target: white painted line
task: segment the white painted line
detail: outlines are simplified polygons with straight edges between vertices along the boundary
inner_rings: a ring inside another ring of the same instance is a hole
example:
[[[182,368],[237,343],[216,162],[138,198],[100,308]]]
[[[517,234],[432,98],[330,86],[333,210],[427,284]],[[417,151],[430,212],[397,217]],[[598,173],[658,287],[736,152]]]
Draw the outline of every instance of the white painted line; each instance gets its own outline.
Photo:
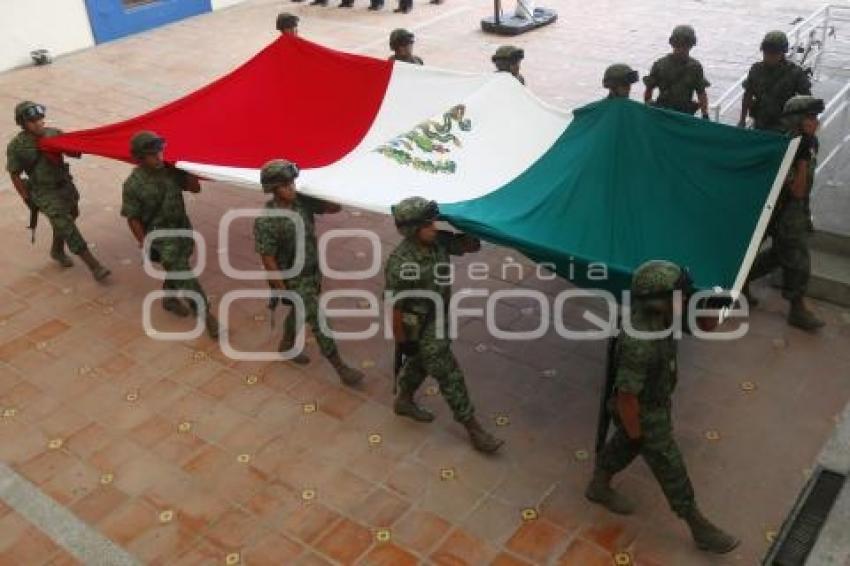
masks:
[[[76,558],[88,566],[133,566],[141,564],[137,559],[78,518],[67,509],[59,504],[5,464],[0,461],[0,500],[17,512]]]

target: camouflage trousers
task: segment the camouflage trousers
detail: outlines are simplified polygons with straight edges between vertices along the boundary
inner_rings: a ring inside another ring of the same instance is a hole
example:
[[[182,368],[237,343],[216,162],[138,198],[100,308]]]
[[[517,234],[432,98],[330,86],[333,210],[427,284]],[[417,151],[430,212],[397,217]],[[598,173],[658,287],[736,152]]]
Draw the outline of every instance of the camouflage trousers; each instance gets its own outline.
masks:
[[[805,295],[810,275],[810,257],[807,243],[809,218],[806,212],[806,202],[796,199],[790,199],[778,214],[771,232],[772,240],[770,248],[758,254],[751,269],[749,280],[755,280],[768,274],[781,266],[783,273],[783,285],[782,294],[784,298],[790,301],[801,298]]]
[[[414,394],[429,374],[438,382],[443,397],[452,411],[456,420],[462,423],[468,422],[474,414],[474,409],[468,393],[463,374],[451,350],[451,342],[446,338],[437,338],[433,321],[424,328],[418,344],[418,353],[406,361],[400,372],[398,379],[399,388],[404,393]]]
[[[190,261],[194,248],[194,242],[185,238],[162,238],[156,240],[155,248],[159,252],[161,268],[168,272],[191,271],[192,267]],[[195,291],[202,297],[200,306],[194,300],[188,299],[189,306],[196,313],[200,310],[205,311],[209,309],[209,303],[206,295],[197,278],[193,276],[185,279],[166,278],[163,284],[163,290],[178,291]]]
[[[304,319],[311,329],[323,356],[327,358],[333,357],[338,351],[335,341],[321,332],[318,320],[319,298],[321,291],[321,274],[311,274],[294,278],[286,281],[286,289],[297,293],[301,298],[304,304]],[[299,330],[293,309],[284,320],[284,336],[294,338]]]
[[[597,458],[597,467],[612,475],[622,471],[639,455],[645,460],[659,484],[672,510],[679,516],[684,516],[696,507],[694,491],[688,475],[684,461],[672,434],[671,414],[669,408],[660,408],[646,409],[642,407],[640,420],[641,424],[642,444],[638,447],[631,443],[618,419],[614,418],[617,425],[615,433],[599,454]]]
[[[77,255],[85,252],[88,248],[87,244],[76,224],[79,213],[78,203],[79,195],[74,185],[67,185],[60,189],[32,190],[31,195],[33,202],[48,220],[52,229],[54,239],[61,240],[66,243],[70,252]]]

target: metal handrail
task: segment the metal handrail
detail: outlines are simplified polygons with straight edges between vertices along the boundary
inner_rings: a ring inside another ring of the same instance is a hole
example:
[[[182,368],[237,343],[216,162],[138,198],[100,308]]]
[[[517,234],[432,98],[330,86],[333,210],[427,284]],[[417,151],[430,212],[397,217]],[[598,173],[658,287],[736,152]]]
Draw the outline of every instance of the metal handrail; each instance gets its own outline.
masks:
[[[842,118],[845,120],[844,127],[845,128],[844,137],[839,136],[836,144],[825,158],[819,160],[818,167],[815,174],[821,174],[825,169],[850,143],[850,81],[826,105],[821,122],[821,132],[831,127],[835,121]]]
[[[796,24],[787,34],[792,41],[792,45],[799,46],[801,38],[820,27],[821,34],[820,43],[821,47],[816,55],[812,67],[817,73],[829,34],[830,23],[833,10],[839,10],[850,9],[850,5],[827,4],[816,11],[804,20]],[[716,100],[711,106],[711,111],[714,121],[719,122],[722,116],[736,104],[740,102],[744,95],[742,87],[746,78],[746,74],[739,79]]]

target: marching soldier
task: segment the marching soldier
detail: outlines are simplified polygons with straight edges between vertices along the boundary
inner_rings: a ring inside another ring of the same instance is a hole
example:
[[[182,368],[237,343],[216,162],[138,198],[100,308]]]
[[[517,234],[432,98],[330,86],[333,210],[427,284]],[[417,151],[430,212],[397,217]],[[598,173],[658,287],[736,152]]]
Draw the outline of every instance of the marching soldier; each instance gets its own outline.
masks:
[[[608,67],[605,71],[603,78],[603,87],[609,90],[608,98],[629,98],[631,91],[631,85],[636,83],[639,79],[638,72],[634,70],[629,66],[625,64],[615,64]]]
[[[815,134],[819,125],[818,116],[824,109],[823,100],[806,95],[792,97],[784,106],[783,117],[788,134],[793,137],[801,136],[800,145],[776,205],[768,230],[772,240],[770,248],[759,253],[752,266],[748,281],[744,288],[745,295],[753,306],[757,304],[750,292],[749,283],[781,267],[783,272],[783,297],[791,303],[787,321],[791,325],[807,331],[815,331],[824,325],[805,305],[804,298],[810,276],[811,267],[808,246],[808,222],[807,202],[814,168],[814,153],[816,149]]]
[[[66,269],[74,264],[65,252],[65,245],[87,265],[96,281],[102,281],[111,273],[93,255],[77,226],[79,194],[62,154],[43,151],[39,147],[39,141],[44,138],[60,135],[61,131],[55,128],[45,126],[46,107],[28,100],[15,105],[14,118],[21,130],[7,145],[7,169],[14,187],[31,211],[31,228],[34,232],[38,210],[46,216],[51,225],[53,236],[50,257]]]
[[[286,12],[282,12],[277,16],[276,23],[276,28],[280,33],[282,35],[298,35],[298,31],[299,17],[293,14]]]
[[[642,456],[660,485],[672,510],[687,523],[698,548],[717,554],[728,553],[739,545],[739,540],[716,527],[703,516],[697,506],[693,489],[683,459],[673,435],[671,412],[671,399],[677,380],[677,344],[671,332],[666,338],[650,340],[623,333],[619,338],[616,354],[614,392],[609,404],[616,424],[616,432],[598,454],[593,477],[585,492],[586,498],[605,507],[611,512],[625,515],[634,513],[635,506],[629,499],[612,488],[611,483],[613,476],[629,466],[638,455]],[[687,271],[669,262],[655,260],[642,265],[634,272],[631,288],[632,306],[631,319],[633,329],[644,332],[663,331],[670,328],[674,317],[681,314],[681,304],[673,305],[677,295],[685,297],[691,285]]]
[[[444,398],[454,414],[454,418],[466,428],[474,449],[493,454],[504,442],[485,431],[474,415],[474,409],[467,390],[463,374],[451,350],[451,343],[448,336],[438,336],[436,324],[440,322],[448,330],[448,317],[437,317],[435,310],[438,306],[435,301],[426,297],[402,297],[393,305],[393,333],[396,341],[398,394],[394,404],[394,413],[421,422],[432,422],[434,415],[414,402],[414,394],[428,375],[436,379]],[[440,307],[447,310],[450,302],[451,287],[437,277],[440,265],[449,265],[451,255],[461,255],[480,250],[480,241],[471,236],[438,231],[434,223],[439,213],[436,203],[416,196],[402,201],[392,209],[395,223],[404,239],[389,256],[385,269],[386,291],[392,295],[407,291],[424,291],[438,294],[444,301]]]
[[[521,62],[524,58],[524,49],[509,45],[499,47],[491,58],[492,61],[496,67],[498,72],[507,72],[513,75],[521,84],[526,85],[525,80],[520,72]]]
[[[141,248],[147,234],[155,230],[192,230],[192,225],[185,208],[183,192],[200,193],[201,187],[197,178],[164,162],[163,155],[165,140],[153,132],[141,131],[132,136],[129,149],[137,165],[123,184],[121,215],[126,218],[131,232]],[[165,297],[162,308],[180,317],[203,316],[208,335],[214,339],[218,338],[219,328],[217,319],[210,311],[209,302],[197,278],[191,277],[178,279],[166,277],[162,289],[170,291],[192,291],[201,296],[200,305],[196,300],[188,299],[189,309],[179,296]],[[190,259],[194,251],[195,244],[192,236],[156,237],[150,247],[150,260],[160,264],[167,273],[191,271]]]
[[[795,63],[787,60],[786,55],[789,48],[789,42],[786,33],[779,31],[773,31],[766,34],[761,44],[763,60],[752,65],[743,86],[745,90],[739,126],[744,127],[748,116],[753,116],[755,129],[783,131],[782,115],[786,102],[796,95],[811,95],[811,82],[805,70]]]
[[[405,29],[400,28],[392,31],[389,38],[389,44],[390,48],[394,53],[388,60],[399,61],[412,64],[423,65],[423,61],[420,57],[413,55],[413,47],[415,40],[414,34]]]
[[[661,108],[665,108],[692,115],[699,109],[703,118],[709,119],[708,99],[706,89],[710,84],[705,78],[703,68],[700,62],[690,56],[690,51],[698,43],[694,28],[688,25],[680,25],[673,29],[669,42],[674,51],[654,63],[648,76],[644,77],[645,89],[644,102]],[[659,89],[658,99],[653,102],[655,88]],[[695,93],[698,101],[693,101]]]
[[[261,170],[261,182],[264,193],[270,193],[273,197],[264,206],[269,210],[289,210],[299,215],[303,221],[304,231],[305,262],[300,273],[286,280],[270,279],[269,284],[273,289],[293,291],[300,296],[304,304],[306,321],[312,329],[322,354],[332,365],[343,383],[350,386],[359,383],[364,377],[360,371],[350,367],[341,360],[335,341],[321,332],[318,320],[318,305],[321,288],[321,275],[319,267],[317,241],[315,231],[315,214],[334,214],[341,210],[339,205],[301,195],[296,190],[295,181],[299,173],[297,166],[287,160],[277,159],[266,163]],[[255,251],[260,255],[264,268],[268,271],[283,271],[291,268],[295,258],[298,235],[295,224],[287,217],[268,215],[257,217],[254,224]],[[297,332],[295,311],[289,313],[284,323],[284,330],[278,351],[285,352],[293,348]],[[291,360],[298,364],[307,364],[311,359],[301,351]]]

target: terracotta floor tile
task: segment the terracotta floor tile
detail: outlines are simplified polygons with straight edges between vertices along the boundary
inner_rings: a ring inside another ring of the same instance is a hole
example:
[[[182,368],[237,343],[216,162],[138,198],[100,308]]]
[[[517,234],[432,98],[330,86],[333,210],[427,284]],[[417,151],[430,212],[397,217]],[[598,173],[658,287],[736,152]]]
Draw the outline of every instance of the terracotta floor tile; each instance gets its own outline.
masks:
[[[259,566],[276,566],[284,564],[290,564],[301,555],[304,551],[303,547],[296,542],[280,534],[274,533],[269,533],[253,545],[242,552],[242,558],[248,564],[255,564]]]
[[[205,566],[213,564],[221,564],[224,560],[221,549],[212,543],[202,538],[195,542],[189,550],[176,557],[172,557],[171,560],[162,563],[163,566],[168,566],[172,565],[179,566]]]
[[[355,411],[363,404],[364,400],[358,396],[345,390],[341,386],[331,390],[326,394],[320,398],[319,407],[320,410],[340,420],[344,420]]]
[[[433,563],[445,566],[455,566],[463,564],[486,564],[496,556],[496,549],[483,541],[472,536],[461,529],[454,529],[437,550],[432,553],[430,557]]]
[[[196,454],[208,444],[205,441],[197,436],[192,432],[181,432],[172,424],[171,428],[167,436],[155,444],[150,448],[151,452],[159,458],[163,460],[179,466],[188,461]]]
[[[224,550],[236,549],[249,546],[260,534],[258,520],[242,510],[232,507],[229,511],[225,512],[217,522],[207,530],[205,536],[212,542]]]
[[[375,488],[374,484],[368,482],[348,469],[340,469],[320,484],[312,487],[318,487],[323,502],[345,513],[351,513],[362,507],[362,503]]]
[[[353,516],[364,524],[374,527],[389,527],[395,523],[410,507],[410,503],[400,498],[389,491],[382,488],[378,488],[367,496],[354,510]]]
[[[220,400],[227,397],[230,393],[237,390],[244,384],[237,373],[229,369],[223,369],[214,375],[199,388],[200,391],[216,399]]]
[[[348,519],[344,518],[323,535],[315,544],[316,548],[326,555],[345,564],[351,564],[363,554],[373,543],[373,536],[370,530],[363,526]]]
[[[427,554],[448,531],[451,526],[446,520],[432,513],[416,509],[409,512],[399,520],[397,524],[393,526],[392,531],[393,540],[422,554]]]
[[[146,564],[159,561],[165,564],[170,563],[175,557],[179,556],[192,548],[201,536],[199,532],[187,528],[178,520],[173,520],[166,524],[158,524],[140,536],[133,539],[127,546],[127,550]]]
[[[317,554],[312,552],[303,555],[296,560],[295,563],[298,566],[330,566],[335,563],[329,561]]]
[[[132,496],[141,496],[152,486],[158,483],[167,481],[177,473],[179,469],[167,461],[148,454],[143,455],[126,462],[113,471],[115,486]]]
[[[42,564],[58,551],[57,545],[48,537],[36,528],[32,527],[24,532],[15,543],[0,554],[0,563],[5,564]]]
[[[229,452],[233,454],[246,454],[256,455],[272,440],[277,437],[279,433],[257,421],[253,419],[245,418],[240,421],[228,432],[220,439],[218,443]]]
[[[491,566],[531,566],[529,563],[516,557],[504,552],[502,552],[491,562]]]
[[[612,520],[596,522],[580,531],[580,536],[613,554],[619,551],[627,549],[634,541],[638,535],[638,529],[635,524]]]
[[[213,485],[218,482],[223,475],[233,462],[234,457],[223,450],[213,445],[208,444],[202,448],[181,467],[185,472],[198,479]]]
[[[32,349],[36,345],[27,338],[22,336],[7,341],[0,345],[0,361],[9,362],[22,353]]]
[[[552,558],[566,541],[568,537],[567,532],[561,529],[554,524],[544,519],[540,519],[523,523],[507,543],[506,547],[517,554],[528,558],[536,562],[544,562]]]
[[[23,464],[17,467],[17,471],[28,480],[38,486],[44,484],[54,477],[54,476],[74,463],[74,459],[61,449],[57,450],[48,449],[46,445],[43,452],[42,452]]]
[[[358,563],[364,566],[413,566],[420,563],[418,558],[396,545],[389,543],[380,543],[375,545],[372,550]]]
[[[217,494],[233,503],[244,506],[249,501],[258,493],[264,489],[268,482],[268,477],[260,471],[252,466],[236,462],[233,462],[219,480],[215,483],[214,488]]]
[[[54,410],[51,414],[40,420],[40,426],[49,437],[54,437],[69,438],[79,431],[92,424],[91,419],[78,413],[67,405],[63,405]]]
[[[144,454],[144,450],[134,443],[130,442],[123,438],[113,438],[107,445],[93,453],[88,461],[103,473],[113,473],[123,464]]]
[[[56,319],[52,319],[30,330],[26,335],[29,340],[35,343],[51,340],[65,332],[70,328],[69,324],[63,321]]]
[[[129,437],[136,443],[144,447],[149,449],[158,444],[175,432],[174,424],[170,421],[156,414],[154,414],[147,420],[133,428],[129,433]]]
[[[65,444],[66,449],[73,454],[82,459],[89,460],[95,452],[105,447],[112,439],[107,429],[98,423],[91,423],[69,436]]]
[[[158,517],[160,511],[141,499],[134,499],[104,518],[98,525],[99,530],[108,538],[118,544],[125,547],[132,541],[142,536],[151,529],[158,528],[160,524]]]
[[[313,544],[321,534],[327,531],[339,522],[340,515],[320,503],[312,503],[306,504],[302,503],[284,518],[280,528],[286,533],[307,544]]]
[[[571,542],[566,551],[562,554],[558,560],[558,564],[565,566],[609,566],[612,562],[612,558],[611,554],[606,552],[598,547],[580,538],[576,538]]]
[[[27,531],[33,528],[33,525],[16,512],[8,512],[2,517],[0,517],[0,552],[7,550],[16,544],[23,536]]]
[[[75,503],[71,505],[70,509],[81,519],[89,524],[96,524],[109,515],[118,511],[129,498],[126,494],[112,486],[101,486]]]
[[[45,566],[83,566],[83,563],[79,561],[63,549],[61,547],[45,564]]]
[[[96,490],[100,484],[100,474],[95,469],[78,462],[76,462],[62,470],[41,486],[42,490],[61,505],[66,506],[72,502],[81,499]]]

